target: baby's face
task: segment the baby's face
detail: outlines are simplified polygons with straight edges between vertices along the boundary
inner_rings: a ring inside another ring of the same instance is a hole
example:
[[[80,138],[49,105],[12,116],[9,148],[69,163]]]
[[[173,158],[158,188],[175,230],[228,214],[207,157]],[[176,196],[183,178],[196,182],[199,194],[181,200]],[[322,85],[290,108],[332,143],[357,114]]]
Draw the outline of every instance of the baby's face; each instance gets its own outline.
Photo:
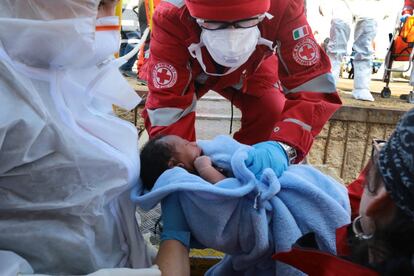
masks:
[[[173,157],[177,162],[181,164],[184,168],[190,172],[195,172],[194,163],[195,159],[200,156],[202,151],[200,147],[197,146],[196,142],[191,142],[178,136],[173,135],[169,135],[161,139],[166,143],[173,147],[174,150]]]

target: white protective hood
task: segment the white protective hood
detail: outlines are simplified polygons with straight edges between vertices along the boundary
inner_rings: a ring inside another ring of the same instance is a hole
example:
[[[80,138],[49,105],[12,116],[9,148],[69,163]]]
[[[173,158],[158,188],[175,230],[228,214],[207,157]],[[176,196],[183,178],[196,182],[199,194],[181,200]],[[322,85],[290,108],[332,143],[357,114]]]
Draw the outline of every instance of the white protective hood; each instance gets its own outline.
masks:
[[[28,65],[39,67],[75,65],[88,56],[93,49],[93,45],[95,30],[95,20],[97,12],[97,0],[65,0],[61,1],[39,0],[2,0],[0,3],[0,38],[7,52],[13,60],[21,62]],[[76,56],[76,62],[72,59]]]
[[[135,207],[129,199],[129,191],[137,182],[140,167],[139,162],[136,127],[108,112],[108,108],[114,103],[127,109],[133,108],[140,99],[112,63],[98,67],[93,64],[83,64],[84,60],[94,54],[95,23],[97,0],[2,0],[0,4],[0,231],[0,249],[14,252],[28,261],[36,273],[77,274],[86,274],[102,268],[119,267],[149,267],[151,260],[134,218]]]

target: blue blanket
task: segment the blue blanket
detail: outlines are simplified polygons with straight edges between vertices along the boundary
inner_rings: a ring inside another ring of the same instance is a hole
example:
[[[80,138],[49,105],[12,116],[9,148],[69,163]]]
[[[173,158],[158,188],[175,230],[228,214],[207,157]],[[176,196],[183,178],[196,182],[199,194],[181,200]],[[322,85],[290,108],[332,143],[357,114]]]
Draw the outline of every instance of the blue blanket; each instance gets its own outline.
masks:
[[[239,143],[227,136],[219,136],[210,141],[198,141],[204,153],[212,158],[213,163],[224,169],[231,170],[235,177],[225,179],[214,185],[205,181],[198,176],[190,173],[179,167],[168,170],[160,176],[151,192],[140,196],[138,190],[131,196],[143,209],[151,209],[165,197],[174,191],[180,191],[179,198],[193,236],[201,243],[207,247],[222,251],[227,254],[222,261],[210,269],[205,275],[302,275],[299,271],[287,265],[272,261],[271,256],[274,252],[288,251],[296,240],[306,233],[313,232],[321,249],[334,254],[336,245],[335,233],[336,229],[350,222],[350,208],[346,189],[336,181],[310,166],[302,165],[291,165],[278,180],[271,168],[266,170],[259,182],[243,163],[251,147]]]

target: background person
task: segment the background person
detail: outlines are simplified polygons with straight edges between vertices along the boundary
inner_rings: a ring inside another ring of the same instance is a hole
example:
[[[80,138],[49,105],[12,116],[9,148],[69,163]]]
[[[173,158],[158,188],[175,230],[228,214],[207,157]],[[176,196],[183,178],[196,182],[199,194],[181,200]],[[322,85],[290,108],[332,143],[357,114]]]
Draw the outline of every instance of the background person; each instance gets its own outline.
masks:
[[[128,1],[123,9],[122,15],[121,26],[121,33],[122,39],[126,39],[130,41],[121,44],[119,54],[123,56],[130,52],[137,44],[130,40],[134,40],[133,39],[137,40],[142,36],[138,30],[139,26],[138,25],[138,21],[137,14],[133,11],[134,5],[138,5],[138,1]],[[124,64],[120,67],[121,72],[126,76],[137,78],[137,73],[133,71],[133,68],[137,59],[137,55],[134,55]]]
[[[337,83],[339,78],[341,66],[343,59],[347,53],[349,40],[351,32],[351,27],[354,26],[354,38],[352,47],[355,51],[354,62],[354,80],[352,94],[355,99],[369,101],[374,101],[369,88],[372,70],[372,63],[374,51],[373,46],[373,41],[377,33],[377,20],[385,18],[386,11],[384,6],[385,0],[380,1],[372,0],[322,0],[320,10],[321,14],[331,17],[330,39],[326,51],[331,61],[332,67],[332,72]]]

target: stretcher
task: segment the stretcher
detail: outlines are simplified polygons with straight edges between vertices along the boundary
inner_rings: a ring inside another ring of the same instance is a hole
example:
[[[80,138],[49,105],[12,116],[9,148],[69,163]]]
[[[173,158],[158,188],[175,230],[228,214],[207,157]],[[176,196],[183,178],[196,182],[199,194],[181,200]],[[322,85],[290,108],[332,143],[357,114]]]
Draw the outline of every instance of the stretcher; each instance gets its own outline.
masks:
[[[414,78],[413,61],[414,53],[413,49],[414,43],[414,16],[411,16],[405,19],[407,20],[403,23],[398,19],[395,30],[390,39],[390,44],[384,63],[384,69],[383,81],[385,82],[385,86],[381,92],[381,97],[385,98],[389,98],[391,95],[391,89],[389,88],[389,84],[391,77],[392,72],[407,72],[411,70],[411,75],[409,83],[412,86],[414,86]],[[399,61],[408,62],[408,67],[401,69],[393,68],[393,61]],[[408,95],[401,95],[400,98],[405,99],[410,103],[414,103],[414,95],[412,89]]]

